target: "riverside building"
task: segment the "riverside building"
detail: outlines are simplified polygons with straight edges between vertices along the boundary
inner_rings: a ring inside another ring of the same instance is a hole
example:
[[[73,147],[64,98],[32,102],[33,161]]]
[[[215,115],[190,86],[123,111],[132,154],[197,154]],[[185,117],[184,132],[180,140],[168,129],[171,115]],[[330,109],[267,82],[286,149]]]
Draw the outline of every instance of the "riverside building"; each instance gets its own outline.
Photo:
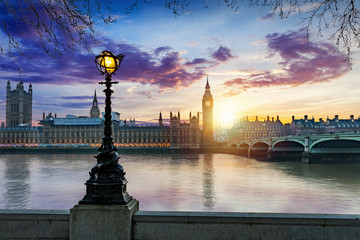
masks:
[[[14,119],[10,122],[16,126],[1,124],[0,129],[0,144],[5,145],[46,146],[80,146],[99,147],[102,142],[104,123],[104,119],[100,117],[97,98],[95,92],[89,116],[82,116],[68,115],[64,118],[59,118],[51,113],[47,114],[43,113],[42,121],[39,122],[41,126],[33,127],[16,123],[23,122]],[[124,120],[120,120],[120,114],[112,111],[112,134],[115,147],[154,147],[177,148],[200,148],[201,142],[201,133],[199,125],[199,112],[194,116],[190,112],[188,121],[181,120],[179,111],[177,115],[170,113],[170,124],[166,126],[163,122],[162,113],[160,113],[158,123],[151,126],[135,125],[135,119],[128,121]],[[20,105],[21,98],[17,99],[11,101],[7,101],[7,110],[9,105],[14,106]],[[23,84],[21,81],[16,88],[23,91]],[[32,102],[32,98],[27,98],[27,106],[31,106]],[[30,84],[28,93],[32,93],[32,88]],[[8,90],[11,83],[8,82]],[[12,108],[13,110],[18,108]]]
[[[24,89],[23,81],[19,82],[14,90],[11,90],[11,85],[8,80],[6,90],[6,127],[27,126],[32,126],[32,86],[30,82],[29,86],[27,93]]]
[[[248,117],[247,115],[245,119],[236,121],[232,127],[229,131],[229,143],[236,141],[244,141],[258,139],[270,138],[274,137],[278,137],[286,135],[286,128],[280,120],[278,115],[275,121],[273,116],[271,120],[269,116],[267,116],[267,120],[263,121],[259,121],[257,115],[255,121],[249,121]]]

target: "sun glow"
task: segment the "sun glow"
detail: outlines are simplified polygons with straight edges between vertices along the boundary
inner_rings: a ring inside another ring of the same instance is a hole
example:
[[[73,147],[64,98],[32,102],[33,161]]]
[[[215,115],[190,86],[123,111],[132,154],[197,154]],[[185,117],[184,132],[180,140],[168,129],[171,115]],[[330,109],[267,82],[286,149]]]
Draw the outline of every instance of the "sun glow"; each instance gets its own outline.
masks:
[[[214,114],[215,126],[230,127],[235,123],[233,122],[237,119],[237,115],[236,112],[238,112],[238,109],[235,108],[233,104],[227,103],[222,103],[224,104],[219,104],[219,107],[216,109],[214,109]]]

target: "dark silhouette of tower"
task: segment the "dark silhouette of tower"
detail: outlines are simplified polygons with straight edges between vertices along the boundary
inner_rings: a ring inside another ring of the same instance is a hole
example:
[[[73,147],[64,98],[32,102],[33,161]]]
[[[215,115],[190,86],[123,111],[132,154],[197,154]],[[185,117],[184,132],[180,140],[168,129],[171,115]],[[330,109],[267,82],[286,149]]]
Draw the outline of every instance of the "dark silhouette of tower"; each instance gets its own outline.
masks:
[[[32,124],[32,86],[30,82],[27,93],[24,89],[23,81],[19,82],[14,90],[11,90],[10,80],[7,82],[6,99],[6,127],[10,127],[22,125],[26,125],[31,126]]]
[[[98,107],[98,103],[96,94],[96,90],[95,89],[94,96],[91,110],[90,111],[90,117],[93,118],[100,118],[100,111]]]
[[[159,126],[163,126],[163,123],[162,114],[160,111],[159,118]]]
[[[213,144],[213,98],[210,91],[210,86],[207,77],[207,84],[206,82],[205,92],[203,96],[202,102],[203,120],[203,135],[204,145],[209,145]]]

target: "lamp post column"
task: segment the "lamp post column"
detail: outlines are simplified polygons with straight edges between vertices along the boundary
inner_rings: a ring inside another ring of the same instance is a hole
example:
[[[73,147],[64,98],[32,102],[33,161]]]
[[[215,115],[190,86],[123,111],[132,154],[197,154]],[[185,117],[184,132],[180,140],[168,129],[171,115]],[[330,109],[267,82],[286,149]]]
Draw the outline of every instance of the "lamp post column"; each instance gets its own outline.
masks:
[[[127,192],[127,181],[125,177],[125,173],[122,167],[118,162],[120,158],[113,143],[112,132],[111,105],[111,96],[113,92],[110,86],[119,82],[113,81],[112,82],[111,75],[116,72],[114,71],[102,73],[106,74],[104,82],[98,82],[106,86],[104,92],[106,97],[105,102],[105,111],[104,134],[103,141],[98,153],[95,157],[97,160],[97,164],[93,167],[89,173],[91,178],[85,183],[86,187],[86,194],[79,204],[100,204],[113,205],[111,204],[123,205],[127,204],[132,198]],[[107,62],[101,60],[100,63]],[[114,63],[116,60],[110,62]]]
[[[104,132],[103,145],[102,147],[105,151],[105,149],[110,150],[114,148],[113,144],[112,131],[112,122],[111,117],[112,119],[111,112],[112,111],[111,104],[111,96],[113,92],[111,89],[112,84],[116,84],[119,82],[112,82],[111,79],[111,75],[107,73],[106,77],[105,82],[101,82],[98,84],[105,84],[106,88],[104,91],[106,96],[105,103],[105,114],[104,119],[105,117],[104,128]]]
[[[105,81],[98,84],[105,84],[105,111],[104,134],[103,141],[98,153],[95,157],[98,163],[89,171],[90,177],[86,182],[86,194],[81,201],[70,210],[70,240],[89,239],[100,239],[104,240],[123,239],[128,240],[132,239],[132,217],[135,211],[138,211],[139,207],[138,201],[134,199],[127,193],[125,173],[122,167],[118,162],[120,158],[113,143],[112,132],[111,105],[111,96],[113,92],[111,86],[118,83],[111,80],[111,77],[119,67],[124,55],[114,56],[110,51],[103,51],[100,55],[96,57],[96,63],[99,70],[105,77]]]

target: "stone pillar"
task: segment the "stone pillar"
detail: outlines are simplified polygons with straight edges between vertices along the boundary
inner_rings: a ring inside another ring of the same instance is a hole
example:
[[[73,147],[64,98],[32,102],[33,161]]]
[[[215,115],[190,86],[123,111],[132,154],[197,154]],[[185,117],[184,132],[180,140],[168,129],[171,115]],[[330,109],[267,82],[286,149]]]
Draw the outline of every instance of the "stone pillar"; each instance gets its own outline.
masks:
[[[308,164],[309,162],[310,155],[309,150],[309,136],[306,136],[305,138],[304,151],[302,157],[302,163]]]
[[[271,159],[272,149],[272,140],[270,137],[269,145],[266,156],[266,160],[270,160]]]
[[[139,211],[139,204],[137,200],[133,199],[125,205],[108,205],[86,204],[79,204],[74,206],[70,211],[70,240],[96,239],[107,240],[120,239],[128,240],[132,239],[132,217],[135,211]]]

